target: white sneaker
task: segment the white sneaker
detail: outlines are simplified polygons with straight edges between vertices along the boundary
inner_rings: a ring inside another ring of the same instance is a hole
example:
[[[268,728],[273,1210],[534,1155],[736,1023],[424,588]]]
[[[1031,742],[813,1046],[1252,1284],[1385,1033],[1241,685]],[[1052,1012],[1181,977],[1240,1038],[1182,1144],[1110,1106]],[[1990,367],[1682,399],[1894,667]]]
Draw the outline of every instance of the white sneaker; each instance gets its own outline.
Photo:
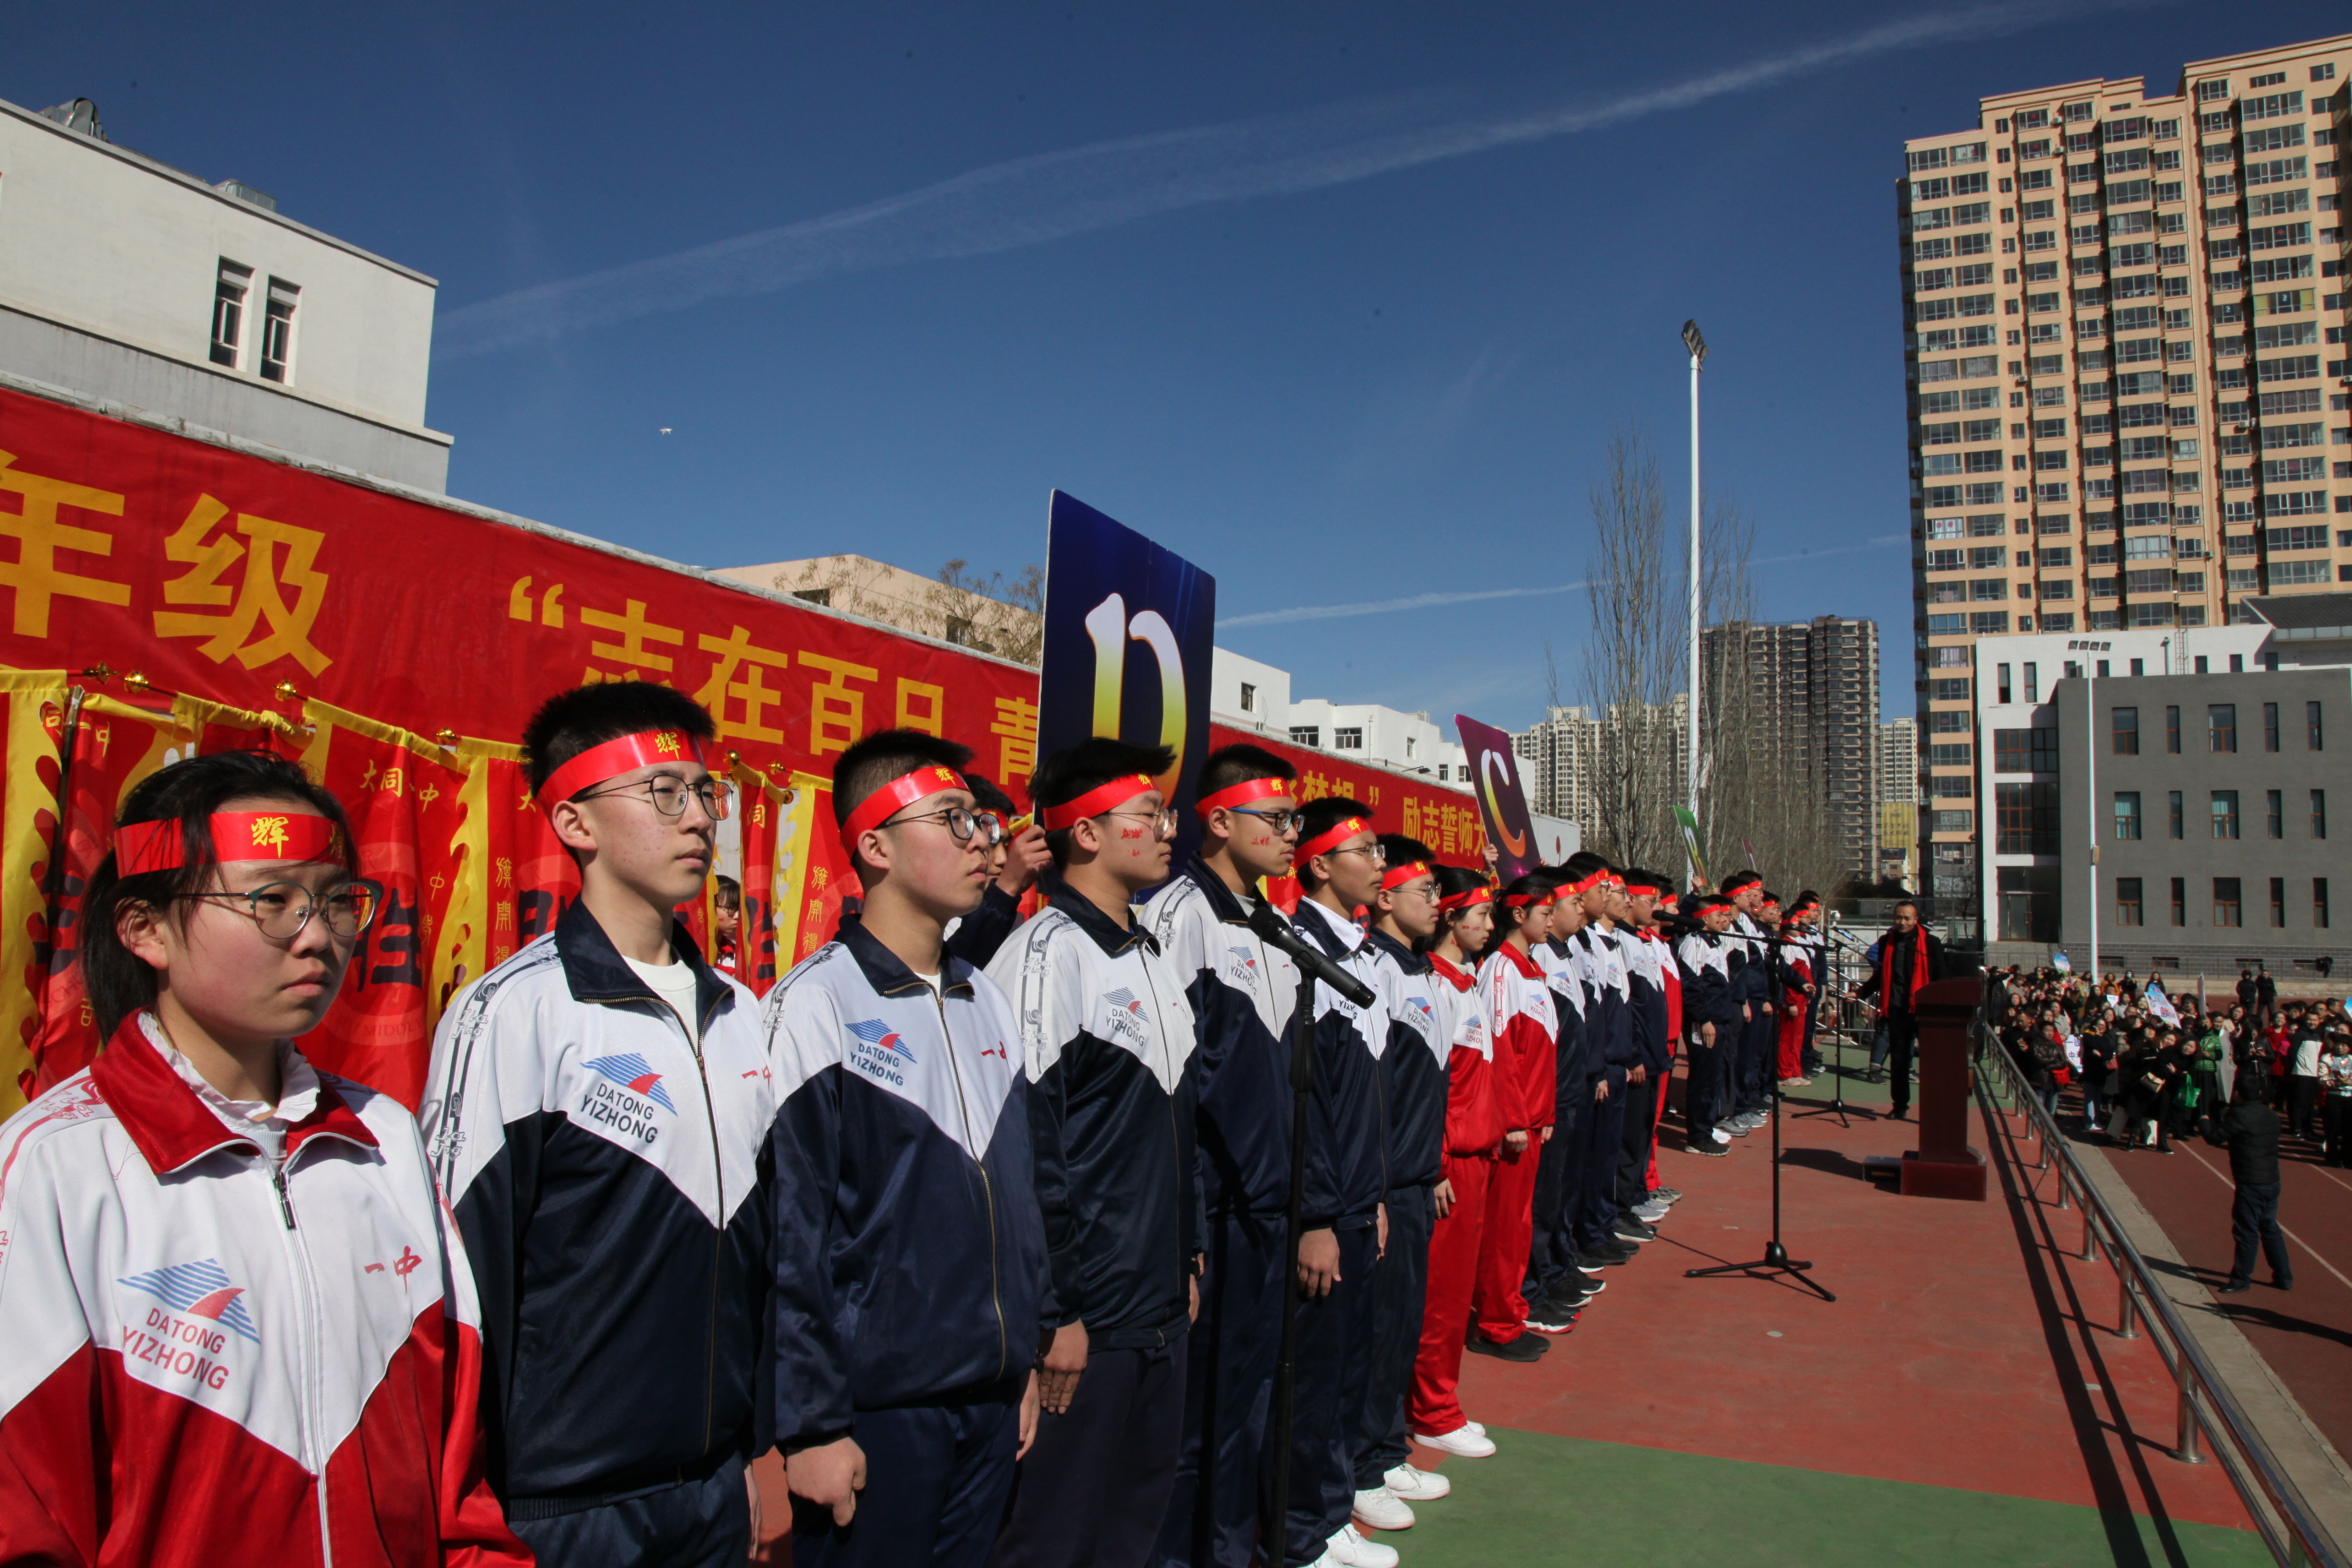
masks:
[[[1727,1144],[1732,1142],[1732,1136],[1722,1125],[1710,1129],[1710,1135],[1715,1142],[1721,1144]]]
[[[1383,1475],[1384,1486],[1391,1494],[1408,1502],[1426,1502],[1450,1495],[1451,1482],[1442,1472],[1420,1469],[1406,1463],[1402,1463]]]
[[[1365,1540],[1351,1524],[1328,1538],[1326,1552],[1318,1560],[1318,1565],[1330,1564],[1337,1568],[1396,1568],[1402,1559],[1394,1549]]]
[[[1443,1434],[1412,1434],[1415,1442],[1460,1458],[1472,1458],[1492,1457],[1496,1451],[1496,1446],[1481,1431],[1474,1432],[1466,1423],[1463,1427]]]
[[[1486,1436],[1487,1430],[1481,1422],[1465,1418],[1465,1429],[1476,1436],[1482,1437]]]
[[[1383,1531],[1398,1531],[1411,1528],[1416,1521],[1412,1509],[1383,1484],[1374,1489],[1356,1490],[1354,1494],[1353,1517],[1366,1525]]]
[[[1635,1206],[1631,1212],[1638,1218],[1654,1226],[1669,1213],[1669,1205],[1661,1203],[1650,1202]]]

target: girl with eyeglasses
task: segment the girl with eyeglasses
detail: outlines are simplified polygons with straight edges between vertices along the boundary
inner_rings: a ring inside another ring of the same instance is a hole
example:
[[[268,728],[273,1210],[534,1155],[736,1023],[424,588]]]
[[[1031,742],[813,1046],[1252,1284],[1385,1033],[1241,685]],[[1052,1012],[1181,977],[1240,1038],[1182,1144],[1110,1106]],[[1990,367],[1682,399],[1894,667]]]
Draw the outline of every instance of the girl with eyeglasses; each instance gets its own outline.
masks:
[[[0,1125],[0,1562],[211,1563],[227,1560],[383,1565],[528,1563],[478,1466],[477,1310],[458,1241],[437,1196],[415,1121],[391,1098],[316,1068],[291,1044],[327,1013],[379,899],[376,888],[352,876],[349,826],[341,805],[290,762],[261,752],[223,752],[174,763],[133,788],[88,896],[81,951],[92,1010],[108,1043],[94,1062]]]

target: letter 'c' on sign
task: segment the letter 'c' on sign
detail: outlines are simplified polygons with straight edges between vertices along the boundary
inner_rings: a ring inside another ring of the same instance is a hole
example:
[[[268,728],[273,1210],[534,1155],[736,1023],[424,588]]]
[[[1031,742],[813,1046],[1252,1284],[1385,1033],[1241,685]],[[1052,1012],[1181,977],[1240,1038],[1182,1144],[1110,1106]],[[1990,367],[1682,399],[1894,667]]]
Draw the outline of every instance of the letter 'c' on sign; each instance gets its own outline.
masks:
[[[1488,751],[1481,760],[1480,783],[1485,798],[1487,815],[1504,838],[1504,847],[1514,857],[1525,856],[1527,849],[1525,836],[1513,833],[1504,819],[1496,791],[1495,771],[1498,765],[1503,767],[1507,784],[1507,764],[1500,752]]]
[[[1159,612],[1148,609],[1129,619],[1123,596],[1114,592],[1085,617],[1084,623],[1095,648],[1095,675],[1091,732],[1099,736],[1119,736],[1127,642],[1139,640],[1150,648],[1158,663],[1161,688],[1160,742],[1176,754],[1170,771],[1153,781],[1164,797],[1171,801],[1183,767],[1187,714],[1187,695],[1180,647],[1171,627]]]

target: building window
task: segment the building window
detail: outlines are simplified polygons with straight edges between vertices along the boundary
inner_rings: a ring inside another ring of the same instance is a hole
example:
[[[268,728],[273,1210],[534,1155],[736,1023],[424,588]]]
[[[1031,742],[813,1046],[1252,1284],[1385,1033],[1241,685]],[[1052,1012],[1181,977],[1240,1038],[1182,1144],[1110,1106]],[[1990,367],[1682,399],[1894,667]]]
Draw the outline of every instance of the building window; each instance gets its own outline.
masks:
[[[2007,704],[2012,701],[2011,668],[2008,663],[1999,663],[1996,668],[1997,702]]]
[[[2186,926],[2186,878],[2176,877],[2169,879],[2170,923],[2174,928],[2181,928]]]
[[[2001,867],[1997,869],[1999,938],[2005,941],[2054,942],[2058,940],[2060,928],[2057,867]]]
[[[2218,928],[2240,928],[2242,924],[2241,879],[2236,878],[2214,878],[2212,881],[2212,908],[2213,924]]]
[[[1996,784],[1996,854],[2056,855],[2059,850],[2058,793],[2055,782]]]
[[[829,586],[793,591],[792,596],[819,606],[829,607],[832,590]]]
[[[1239,706],[1241,710],[1246,712],[1256,712],[1256,688],[1255,684],[1244,682],[1240,684]]]
[[[2275,702],[2266,702],[2263,704],[2263,716],[2265,752],[2275,752],[2280,750],[2279,704]]]
[[[2209,751],[2217,753],[2237,752],[2236,711],[2234,703],[2209,704]]]
[[[2315,839],[2324,839],[2327,837],[2326,828],[2326,805],[2325,789],[2315,788],[2310,791],[2310,823],[2311,836]]]
[[[2313,881],[2313,912],[2315,928],[2327,930],[2330,924],[2328,880],[2325,878],[2315,878]]]
[[[2210,835],[2212,838],[2234,840],[2240,838],[2239,794],[2236,790],[2215,790],[2210,794]]]
[[[1292,727],[1289,731],[1291,742],[1295,744],[1316,749],[1320,749],[1320,731],[1318,726]]]
[[[299,287],[274,277],[269,279],[259,354],[259,372],[263,378],[280,383],[289,383],[294,350],[294,321],[300,290]]]
[[[213,363],[234,369],[240,363],[246,301],[252,279],[252,270],[222,258],[219,263],[212,326],[210,357]]]
[[[2059,767],[2057,749],[2058,731],[2051,727],[1995,731],[1995,771],[1999,773],[2055,773]]]
[[[2266,794],[2268,837],[2273,839],[2284,839],[2284,820],[2283,790],[2269,790]]]
[[[1335,727],[1333,733],[1333,746],[1335,750],[1347,750],[1360,751],[1364,749],[1363,730],[1360,727]]]
[[[2167,749],[2168,753],[2177,754],[2181,752],[2180,710],[2178,705],[2167,705]]]
[[[2117,707],[2111,710],[2112,752],[2118,755],[2135,755],[2139,753],[2137,707]]]
[[[2323,750],[2322,703],[2315,700],[2306,702],[2307,750],[2315,752]]]
[[[2117,840],[2138,839],[2142,837],[2141,796],[2138,791],[2116,793],[2114,799],[2114,836]]]
[[[2138,878],[2118,878],[2116,882],[2116,921],[2118,925],[2137,927],[2144,924],[2142,879]]]
[[[2275,929],[2283,929],[2285,924],[2285,880],[2282,876],[2269,879],[2270,910],[2270,925]]]
[[[2023,665],[2024,700],[2029,703],[2038,702],[2038,663],[2028,662]],[[2021,559],[2024,558],[2021,552]]]

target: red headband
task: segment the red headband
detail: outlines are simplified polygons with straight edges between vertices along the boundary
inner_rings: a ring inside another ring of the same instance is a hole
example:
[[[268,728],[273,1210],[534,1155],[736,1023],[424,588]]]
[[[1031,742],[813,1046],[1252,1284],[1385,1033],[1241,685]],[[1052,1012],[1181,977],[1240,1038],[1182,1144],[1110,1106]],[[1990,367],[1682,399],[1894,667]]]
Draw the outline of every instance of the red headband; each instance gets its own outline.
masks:
[[[289,811],[213,813],[207,820],[215,857],[220,861],[282,860],[302,862],[345,858],[336,826],[323,816]],[[183,868],[187,863],[182,821],[178,817],[123,825],[115,830],[113,839],[118,878]]]
[[[1464,910],[1490,902],[1493,895],[1492,887],[1482,885],[1462,892],[1443,898],[1438,901],[1441,911]]]
[[[640,767],[667,763],[704,762],[698,740],[680,731],[667,730],[635,733],[589,748],[553,771],[537,794],[541,809],[549,809],[597,784]]]
[[[1073,826],[1078,822],[1108,812],[1113,807],[1157,787],[1149,776],[1139,773],[1118,777],[1066,803],[1043,807],[1042,821],[1047,831],[1061,831]]]
[[[1528,893],[1507,895],[1502,900],[1505,908],[1516,910],[1532,905],[1538,907],[1556,902],[1557,894],[1556,890],[1538,895]]]
[[[1647,897],[1656,898],[1663,890],[1654,886],[1637,885],[1627,885],[1624,890],[1630,898]]]
[[[1604,868],[1593,871],[1583,879],[1562,889],[1572,894],[1580,895],[1599,886],[1608,879],[1609,873]]]
[[[1287,802],[1291,801],[1292,782],[1285,779],[1268,777],[1244,781],[1197,800],[1195,810],[1204,822],[1213,809],[1232,808],[1250,800],[1265,798],[1278,799]]]
[[[1369,824],[1360,817],[1349,816],[1318,837],[1298,845],[1294,854],[1294,865],[1301,865],[1319,855],[1326,853],[1347,839],[1370,829]]]
[[[1392,891],[1422,877],[1431,875],[1431,868],[1425,861],[1415,860],[1399,867],[1390,868],[1384,872],[1381,886],[1382,891]]]
[[[859,803],[842,826],[844,846],[853,851],[862,834],[877,826],[902,809],[931,795],[950,790],[969,789],[966,781],[957,771],[941,765],[927,765],[881,786]]]

